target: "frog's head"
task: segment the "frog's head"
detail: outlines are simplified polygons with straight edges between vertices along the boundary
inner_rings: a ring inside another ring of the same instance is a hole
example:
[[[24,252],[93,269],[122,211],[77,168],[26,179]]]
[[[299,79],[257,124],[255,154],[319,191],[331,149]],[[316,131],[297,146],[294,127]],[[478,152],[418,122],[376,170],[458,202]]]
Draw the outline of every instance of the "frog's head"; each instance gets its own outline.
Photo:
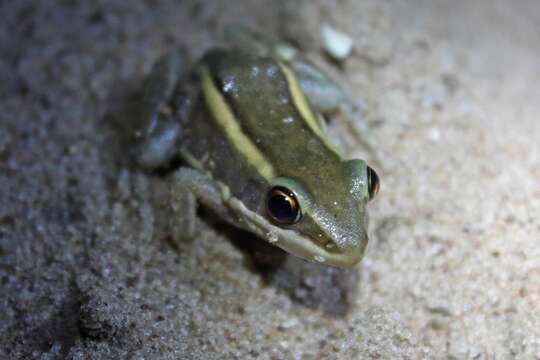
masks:
[[[273,234],[279,238],[277,245],[296,256],[338,267],[351,267],[361,260],[368,241],[367,229],[368,221],[366,205],[379,191],[379,180],[375,171],[362,160],[345,160],[342,164],[339,178],[325,181],[326,176],[321,176],[317,186],[317,179],[310,179],[315,181],[302,182],[288,177],[278,177],[271,183],[266,196],[266,216],[278,230]]]

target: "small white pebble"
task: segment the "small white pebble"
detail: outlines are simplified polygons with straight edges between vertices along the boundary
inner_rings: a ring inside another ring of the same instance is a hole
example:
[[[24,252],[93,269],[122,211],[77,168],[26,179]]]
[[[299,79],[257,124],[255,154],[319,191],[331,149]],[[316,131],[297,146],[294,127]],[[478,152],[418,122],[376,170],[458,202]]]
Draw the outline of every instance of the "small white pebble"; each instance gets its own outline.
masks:
[[[353,45],[353,39],[349,36],[343,32],[339,31],[327,24],[323,24],[321,27],[321,37],[323,42],[324,50],[333,58],[337,60],[341,61],[348,57],[352,51]]]
[[[430,140],[434,142],[438,142],[440,139],[441,135],[439,129],[435,128],[432,128],[430,131],[429,136]]]
[[[323,263],[325,260],[326,259],[322,256],[317,255],[317,256],[314,257],[314,260],[317,262]]]

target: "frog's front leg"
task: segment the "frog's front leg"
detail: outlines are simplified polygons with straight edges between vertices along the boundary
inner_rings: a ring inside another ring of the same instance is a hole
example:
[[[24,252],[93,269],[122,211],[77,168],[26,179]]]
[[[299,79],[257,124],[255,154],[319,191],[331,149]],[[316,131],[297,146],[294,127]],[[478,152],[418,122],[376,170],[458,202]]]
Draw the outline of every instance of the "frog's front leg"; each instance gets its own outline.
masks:
[[[227,216],[227,210],[223,198],[222,191],[218,184],[208,176],[198,170],[187,167],[181,167],[173,174],[171,187],[170,202],[172,212],[170,225],[173,232],[173,238],[177,241],[191,240],[196,236],[197,230],[196,222],[197,218],[197,202],[200,202],[224,218]]]
[[[219,218],[235,224],[240,228],[260,234],[258,226],[250,226],[249,221],[239,220],[253,217],[239,200],[234,198],[223,184],[219,184],[210,177],[193,168],[183,167],[174,172],[170,198],[172,213],[169,225],[172,230],[172,237],[177,244],[184,242],[191,242],[197,235],[197,201],[213,211]],[[284,261],[286,254],[283,250],[267,242],[257,240],[253,245],[253,257],[257,265],[273,268]]]
[[[190,174],[191,169],[187,168],[180,168],[175,175],[170,190],[170,195],[169,199],[170,209],[169,226],[172,232],[172,237],[175,243],[179,244],[192,241],[195,237],[197,232],[196,219],[197,221],[197,200],[192,188],[192,184],[196,181],[196,177]]]
[[[174,155],[175,145],[180,133],[180,125],[170,102],[176,90],[176,86],[181,74],[181,54],[176,50],[170,52],[159,59],[145,79],[142,92],[133,107],[131,115],[131,124],[133,124],[132,134],[136,144],[134,151],[135,161],[144,168],[152,169],[164,165]]]

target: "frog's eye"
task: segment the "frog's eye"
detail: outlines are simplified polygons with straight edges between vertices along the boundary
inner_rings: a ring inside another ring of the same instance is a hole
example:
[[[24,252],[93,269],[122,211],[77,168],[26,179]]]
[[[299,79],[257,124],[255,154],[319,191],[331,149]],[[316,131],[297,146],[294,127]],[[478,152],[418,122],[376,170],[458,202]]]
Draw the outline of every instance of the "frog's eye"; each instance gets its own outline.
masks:
[[[267,197],[267,212],[273,222],[283,225],[291,225],[300,221],[302,214],[298,200],[294,192],[282,186],[275,186],[269,190]]]
[[[376,197],[379,191],[380,187],[379,177],[378,176],[376,172],[371,167],[367,166],[368,189],[369,199],[370,200],[371,200]]]

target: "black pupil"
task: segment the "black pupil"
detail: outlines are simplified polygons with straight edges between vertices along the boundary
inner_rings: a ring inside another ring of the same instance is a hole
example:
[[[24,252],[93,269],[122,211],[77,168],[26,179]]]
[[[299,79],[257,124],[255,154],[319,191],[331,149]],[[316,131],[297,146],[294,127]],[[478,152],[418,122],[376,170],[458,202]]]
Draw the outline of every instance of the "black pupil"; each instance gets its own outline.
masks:
[[[286,194],[286,191],[275,190],[271,192],[271,193],[268,199],[268,210],[271,216],[276,220],[282,223],[292,224],[297,218],[298,210],[290,200],[294,201],[291,197]]]

